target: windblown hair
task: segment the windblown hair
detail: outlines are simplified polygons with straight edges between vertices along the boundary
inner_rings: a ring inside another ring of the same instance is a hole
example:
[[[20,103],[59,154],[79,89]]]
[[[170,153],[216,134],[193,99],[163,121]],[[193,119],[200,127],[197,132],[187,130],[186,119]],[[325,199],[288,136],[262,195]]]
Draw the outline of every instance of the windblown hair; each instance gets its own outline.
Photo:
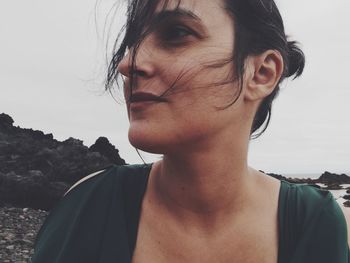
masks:
[[[251,138],[257,138],[267,129],[271,116],[272,102],[280,90],[280,84],[286,78],[290,77],[297,78],[302,74],[305,63],[305,57],[303,52],[298,46],[296,41],[289,41],[285,33],[283,21],[277,6],[273,0],[223,0],[225,10],[232,16],[235,27],[234,44],[233,56],[223,61],[219,61],[210,66],[217,67],[221,64],[232,63],[234,72],[235,79],[231,79],[230,81],[238,80],[240,84],[240,89],[236,98],[231,105],[236,101],[240,95],[242,90],[242,83],[245,67],[245,60],[252,55],[258,55],[268,50],[277,50],[283,58],[284,70],[280,79],[273,92],[262,101],[255,115],[251,130]],[[161,3],[164,10],[167,6],[170,0],[128,0],[127,20],[118,37],[117,42],[124,31],[126,32],[118,48],[115,46],[112,58],[109,65],[105,89],[110,90],[117,81],[119,74],[116,69],[123,58],[128,47],[132,47],[130,71],[131,79],[131,88],[136,80],[136,67],[135,63],[138,48],[144,39],[153,30],[152,18],[159,3]],[[181,0],[173,0],[177,2],[177,7],[180,6]]]

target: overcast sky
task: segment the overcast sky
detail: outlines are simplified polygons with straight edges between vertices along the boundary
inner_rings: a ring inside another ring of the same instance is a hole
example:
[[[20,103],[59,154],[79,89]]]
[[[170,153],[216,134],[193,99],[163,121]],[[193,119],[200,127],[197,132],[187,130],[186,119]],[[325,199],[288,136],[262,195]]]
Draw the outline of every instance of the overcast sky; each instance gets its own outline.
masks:
[[[104,24],[108,11],[115,2],[111,0],[62,0],[58,1],[36,0],[1,0],[0,8],[0,111],[11,115],[19,127],[38,129],[54,135],[57,140],[64,140],[70,137],[82,139],[88,147],[100,136],[105,136],[120,150],[120,154],[128,163],[141,163],[140,159],[129,143],[127,137],[128,123],[124,104],[115,102],[108,93],[103,94],[103,78],[106,70]],[[277,3],[284,18],[287,34],[301,43],[307,59],[306,70],[300,79],[286,83],[274,104],[272,122],[264,135],[250,144],[250,163],[253,167],[267,171],[288,174],[319,174],[326,170],[337,172],[350,172],[350,85],[349,81],[350,41],[349,0],[279,0]],[[156,157],[145,155],[146,162],[154,161]],[[110,34],[115,37],[116,28]]]

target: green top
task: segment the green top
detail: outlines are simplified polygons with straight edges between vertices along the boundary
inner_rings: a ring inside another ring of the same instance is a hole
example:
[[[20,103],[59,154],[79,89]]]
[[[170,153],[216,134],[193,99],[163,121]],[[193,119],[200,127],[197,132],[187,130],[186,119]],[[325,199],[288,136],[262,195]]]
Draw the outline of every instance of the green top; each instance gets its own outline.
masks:
[[[135,246],[140,213],[141,204],[147,185],[151,164],[139,165],[111,166],[77,185],[62,198],[46,219],[37,236],[34,255],[32,259],[32,263],[130,263]],[[281,181],[278,215],[279,227],[279,246],[278,263],[350,263],[349,250],[347,242],[347,228],[345,219],[341,209],[330,192],[308,185],[299,185]]]

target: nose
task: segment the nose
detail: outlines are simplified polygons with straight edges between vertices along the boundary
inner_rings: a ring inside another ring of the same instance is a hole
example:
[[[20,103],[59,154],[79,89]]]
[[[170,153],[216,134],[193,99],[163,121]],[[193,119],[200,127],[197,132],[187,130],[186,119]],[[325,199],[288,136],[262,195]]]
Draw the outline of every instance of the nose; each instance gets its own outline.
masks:
[[[134,76],[135,77],[146,78],[146,79],[151,77],[154,75],[155,69],[154,65],[151,59],[152,57],[150,53],[143,50],[141,46],[136,51],[132,49],[126,54],[120,62],[117,67],[117,71],[127,78],[130,78],[133,74]],[[132,53],[136,52],[135,59],[135,63],[133,68],[132,66],[132,58],[134,54]]]

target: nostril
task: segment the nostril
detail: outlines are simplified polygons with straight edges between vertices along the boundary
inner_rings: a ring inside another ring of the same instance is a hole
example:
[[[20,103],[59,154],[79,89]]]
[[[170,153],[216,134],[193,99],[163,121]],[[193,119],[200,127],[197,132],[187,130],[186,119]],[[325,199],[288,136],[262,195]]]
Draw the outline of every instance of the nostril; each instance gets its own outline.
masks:
[[[129,72],[130,76],[146,77],[147,75],[145,71],[134,69],[136,70],[130,69]]]
[[[146,77],[147,76],[146,72],[139,70],[138,71],[137,69],[136,74],[141,77]]]

